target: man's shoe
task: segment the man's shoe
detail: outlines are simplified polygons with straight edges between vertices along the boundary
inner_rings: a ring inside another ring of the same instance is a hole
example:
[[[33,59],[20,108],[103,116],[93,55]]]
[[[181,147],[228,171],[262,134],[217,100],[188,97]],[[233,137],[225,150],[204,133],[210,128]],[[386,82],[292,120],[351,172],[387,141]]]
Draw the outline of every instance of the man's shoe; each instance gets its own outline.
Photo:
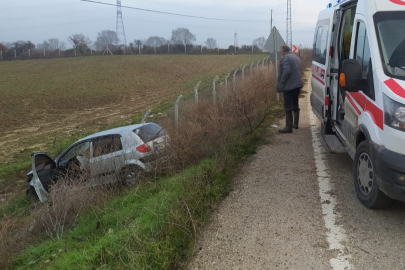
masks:
[[[291,126],[295,129],[298,129],[299,119],[300,111],[293,111],[293,126]]]
[[[281,133],[291,133],[293,132],[292,127],[293,115],[291,114],[287,114],[286,117],[286,127],[283,129],[278,131]]]

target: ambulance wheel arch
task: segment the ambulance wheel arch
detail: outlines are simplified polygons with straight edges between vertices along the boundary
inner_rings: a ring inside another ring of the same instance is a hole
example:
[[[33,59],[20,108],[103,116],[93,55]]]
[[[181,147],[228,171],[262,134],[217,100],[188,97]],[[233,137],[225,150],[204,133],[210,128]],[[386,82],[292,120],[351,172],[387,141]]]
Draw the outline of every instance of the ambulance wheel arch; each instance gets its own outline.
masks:
[[[367,140],[377,144],[381,145],[380,132],[382,132],[382,130],[376,125],[375,120],[369,112],[365,111],[363,111],[361,115],[359,117],[359,131],[357,137],[356,148],[361,142],[361,140],[364,136]],[[365,134],[362,138],[361,134]]]

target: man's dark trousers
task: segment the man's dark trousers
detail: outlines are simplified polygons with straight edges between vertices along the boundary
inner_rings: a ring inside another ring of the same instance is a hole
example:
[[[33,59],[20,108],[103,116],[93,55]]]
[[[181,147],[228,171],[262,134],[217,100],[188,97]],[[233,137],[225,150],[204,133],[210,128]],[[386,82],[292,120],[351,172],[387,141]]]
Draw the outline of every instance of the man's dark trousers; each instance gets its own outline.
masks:
[[[291,115],[293,111],[299,111],[299,97],[301,88],[297,88],[292,90],[284,92],[284,105],[285,111],[287,115]]]

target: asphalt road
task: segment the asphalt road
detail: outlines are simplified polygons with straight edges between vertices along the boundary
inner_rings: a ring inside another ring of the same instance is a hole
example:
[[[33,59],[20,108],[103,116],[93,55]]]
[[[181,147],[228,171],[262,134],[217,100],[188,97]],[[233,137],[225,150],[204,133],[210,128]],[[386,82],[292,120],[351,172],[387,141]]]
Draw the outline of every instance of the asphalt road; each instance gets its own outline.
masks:
[[[201,236],[196,248],[194,260],[189,264],[189,269],[405,269],[405,204],[397,202],[390,209],[380,210],[369,210],[362,206],[356,197],[352,178],[352,159],[346,154],[333,155],[328,153],[319,136],[319,123],[312,114],[309,102],[309,85],[300,99],[301,113],[300,129],[292,134],[282,135],[273,129],[272,143],[262,147],[243,167],[239,176],[235,179],[234,190],[217,209],[212,218],[212,222],[201,232]],[[305,74],[308,82],[310,73]]]

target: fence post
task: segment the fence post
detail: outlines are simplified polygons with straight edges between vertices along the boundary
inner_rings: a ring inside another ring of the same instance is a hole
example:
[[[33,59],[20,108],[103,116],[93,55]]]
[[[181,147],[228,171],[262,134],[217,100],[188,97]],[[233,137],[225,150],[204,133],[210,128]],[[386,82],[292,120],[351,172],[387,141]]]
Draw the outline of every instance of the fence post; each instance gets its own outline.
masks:
[[[59,47],[58,52],[59,58],[61,55],[61,51]]]
[[[203,47],[201,43],[201,55],[203,52]]]
[[[182,95],[180,95],[176,101],[175,104],[175,126],[178,127],[178,106],[180,101],[182,97]]]
[[[151,110],[148,110],[143,117],[141,121],[142,124],[145,123],[148,117],[151,112]]]
[[[31,50],[31,49],[28,50],[29,57],[30,59],[31,52],[30,54]]]
[[[76,58],[77,55],[77,47],[75,47],[74,52]]]
[[[228,90],[228,79],[230,75],[230,74],[229,72],[225,78],[225,88],[227,92]]]
[[[3,53],[1,49],[0,54],[0,58],[3,59]]]
[[[261,60],[260,59],[257,63],[257,72],[259,72],[259,65]]]
[[[263,60],[263,67],[265,67],[267,57],[266,56]]]
[[[234,92],[236,88],[236,74],[238,71],[238,69],[236,69],[233,75],[233,88]]]
[[[201,83],[201,81],[199,81],[195,87],[194,89],[195,97],[195,102],[198,103],[198,89]]]
[[[213,82],[213,104],[216,104],[216,82],[219,78],[218,74],[214,79]]]
[[[46,49],[44,47],[44,59],[46,56]]]
[[[167,46],[168,44],[168,52],[170,55],[170,44],[168,42]]]
[[[16,51],[17,50],[14,50],[14,54],[15,58],[17,58]]]
[[[247,65],[246,63],[242,68],[242,81],[244,81],[245,77],[245,68]]]
[[[254,60],[250,66],[250,76],[253,76],[253,70]]]

